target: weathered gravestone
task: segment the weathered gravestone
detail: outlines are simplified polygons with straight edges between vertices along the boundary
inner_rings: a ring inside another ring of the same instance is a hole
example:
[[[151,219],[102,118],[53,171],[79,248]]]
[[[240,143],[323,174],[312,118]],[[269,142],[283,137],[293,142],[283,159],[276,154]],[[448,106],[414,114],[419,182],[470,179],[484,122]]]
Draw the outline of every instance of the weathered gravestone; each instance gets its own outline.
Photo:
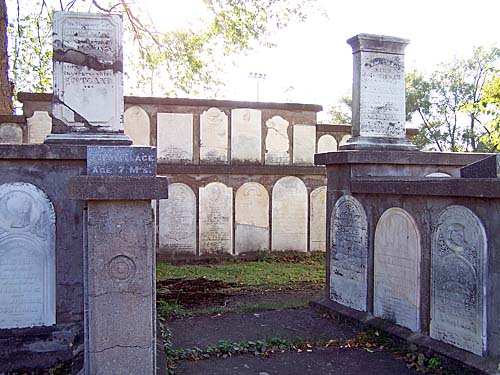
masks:
[[[149,146],[150,144],[150,121],[149,117],[147,113],[144,109],[139,106],[132,106],[125,111],[124,120],[124,128],[125,134],[129,136],[132,140],[134,145]]]
[[[26,183],[9,183],[0,185],[0,328],[14,328],[38,326],[49,326],[56,323],[56,297],[55,244],[55,214],[53,206],[46,194],[36,186]]]
[[[193,114],[181,113],[157,113],[157,144],[158,156],[163,162],[172,163],[193,163]]]
[[[200,115],[200,160],[209,163],[227,163],[228,143],[228,118],[226,114],[217,108],[212,107]]]
[[[51,133],[52,127],[52,119],[46,111],[34,111],[33,115],[27,119],[28,143],[32,144],[43,143],[47,136]]]
[[[23,132],[20,126],[13,124],[5,123],[0,125],[0,144],[19,144],[23,143]]]
[[[310,195],[310,251],[326,251],[326,195],[327,189],[325,185],[312,191]]]
[[[337,151],[337,146],[338,148],[337,142],[333,136],[327,134],[320,137],[318,141],[317,150],[318,153],[332,152]]]
[[[307,125],[293,125],[293,164],[312,165],[314,164],[314,156],[316,148],[316,130],[315,126]]]
[[[485,230],[481,222],[475,214],[466,207],[458,206],[450,206],[440,213],[435,227],[432,239],[431,305],[431,314],[430,335],[434,338],[480,355],[486,352],[486,292],[483,288],[486,270],[487,254],[487,240]]]
[[[261,111],[254,109],[233,109],[231,112],[231,158],[233,161],[252,162],[261,162]]]
[[[267,133],[265,144],[266,149],[265,154],[265,164],[289,164],[290,160],[289,155],[288,121],[279,116],[275,116],[266,121]]]

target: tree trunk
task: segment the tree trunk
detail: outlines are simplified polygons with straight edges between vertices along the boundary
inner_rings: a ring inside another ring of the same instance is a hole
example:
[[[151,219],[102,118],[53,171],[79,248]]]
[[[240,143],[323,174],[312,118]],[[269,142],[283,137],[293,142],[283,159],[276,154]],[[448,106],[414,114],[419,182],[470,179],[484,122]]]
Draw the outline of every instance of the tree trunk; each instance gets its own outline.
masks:
[[[8,63],[7,40],[7,27],[8,21],[6,4],[5,0],[0,0],[0,115],[5,115],[12,114],[13,110],[12,99],[12,85],[8,77]]]

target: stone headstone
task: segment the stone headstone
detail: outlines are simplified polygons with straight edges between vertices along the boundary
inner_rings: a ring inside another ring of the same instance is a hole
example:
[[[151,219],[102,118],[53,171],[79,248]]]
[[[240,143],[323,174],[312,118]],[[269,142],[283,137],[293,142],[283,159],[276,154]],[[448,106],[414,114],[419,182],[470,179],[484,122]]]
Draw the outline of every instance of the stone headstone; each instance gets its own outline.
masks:
[[[51,133],[52,127],[52,119],[46,111],[35,111],[31,117],[27,119],[28,137],[28,143],[32,144],[36,144],[43,143],[47,136]]]
[[[139,106],[132,106],[125,111],[124,118],[124,128],[125,134],[129,136],[132,140],[134,145],[149,146],[150,144],[150,121],[149,117],[147,113],[144,109]]]
[[[327,190],[325,185],[312,191],[310,195],[310,206],[311,204],[310,213],[310,251],[326,251],[326,194]]]
[[[237,191],[235,201],[235,219],[236,223],[235,234],[235,246],[236,254],[253,251],[262,251],[269,250],[269,196],[267,191],[261,184],[254,182],[249,182],[242,185]]]
[[[173,163],[193,163],[193,114],[179,113],[157,113],[157,142],[158,158],[164,162]]]
[[[261,111],[254,109],[233,109],[231,113],[231,159],[234,161],[253,162],[257,163],[261,161]]]
[[[204,187],[199,189],[199,242],[200,254],[232,253],[233,245],[233,212],[232,208],[233,202],[233,193],[232,188],[227,187],[223,183],[213,182]]]
[[[7,183],[0,186],[0,329],[39,326],[49,326],[56,323],[56,295],[55,244],[55,214],[53,205],[45,193],[36,186],[26,183]]]
[[[0,125],[0,144],[19,144],[23,143],[23,132],[20,126],[13,124],[5,123]]]
[[[360,34],[346,41],[353,49],[353,101],[352,138],[340,149],[374,149],[397,150],[417,150],[416,146],[411,144],[406,138],[405,123],[405,87],[404,50],[410,41],[404,39],[380,35]]]
[[[293,130],[293,164],[306,165],[314,165],[314,156],[316,148],[316,130],[315,126],[305,125],[294,125]]]
[[[333,152],[337,151],[337,143],[336,139],[332,136],[327,134],[320,137],[318,141],[317,149],[317,153],[320,153]]]
[[[433,172],[428,174],[424,177],[442,178],[447,178],[452,177],[448,174],[443,172]]]
[[[155,148],[151,147],[132,147],[110,146],[87,146],[87,175],[100,176],[156,176],[157,169],[156,154]]]
[[[289,152],[289,140],[287,131],[289,124],[286,120],[279,116],[275,116],[266,121],[267,133],[265,144],[266,149],[265,154],[265,164],[281,164],[286,165],[290,163]]]
[[[352,136],[350,135],[343,135],[339,143],[339,147],[346,144]]]
[[[462,178],[500,178],[500,155],[492,155],[483,159],[471,164],[464,167],[460,169],[460,174]]]
[[[330,272],[330,298],[334,301],[360,311],[367,311],[367,271],[368,251],[367,218],[363,207],[357,199],[349,195],[344,195],[337,200],[333,209],[331,219],[330,233],[331,249]]]
[[[384,212],[377,224],[375,232],[374,261],[374,315],[415,331],[419,331],[420,327],[420,265],[421,253],[419,232],[415,221],[405,210],[398,208],[390,208]]]
[[[228,143],[228,118],[226,114],[217,108],[212,107],[200,115],[200,160],[209,163],[227,163]]]
[[[292,176],[288,176],[282,178],[275,183],[272,193],[272,251],[307,251],[308,208],[308,194],[307,189],[303,181],[296,177]]]
[[[437,339],[474,353],[478,355],[483,355],[487,348],[486,321],[486,309],[487,303],[484,286],[485,282],[487,262],[487,239],[484,227],[478,217],[468,208],[460,206],[448,206],[439,216],[432,236],[431,307],[431,313],[430,336]]]
[[[159,238],[160,252],[163,248],[167,252],[183,252],[192,254],[196,254],[196,198],[194,193],[190,187],[182,183],[174,183],[169,185],[169,196],[167,200],[160,200],[159,205]]]

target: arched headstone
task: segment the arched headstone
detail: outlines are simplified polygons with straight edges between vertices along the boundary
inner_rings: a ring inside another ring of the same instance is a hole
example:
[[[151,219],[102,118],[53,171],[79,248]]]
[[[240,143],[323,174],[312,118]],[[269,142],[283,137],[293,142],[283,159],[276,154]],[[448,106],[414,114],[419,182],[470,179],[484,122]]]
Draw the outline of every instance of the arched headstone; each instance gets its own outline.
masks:
[[[420,267],[421,255],[420,236],[416,222],[406,211],[400,208],[390,208],[383,213],[376,226],[374,250],[374,315],[385,319],[414,331],[419,331],[420,327]]]
[[[360,311],[367,311],[367,267],[368,251],[367,218],[364,208],[357,199],[349,195],[344,195],[337,200],[331,215],[330,234],[331,249],[330,268],[330,298],[334,301]]]
[[[56,323],[56,301],[55,297],[56,281],[55,258],[55,214],[53,206],[46,194],[36,186],[26,183],[7,183],[0,186],[0,328],[13,328],[37,326],[49,326]]]
[[[277,181],[273,188],[272,195],[272,251],[307,251],[307,232],[308,210],[308,194],[307,189],[303,181],[296,177],[292,176],[286,176]]]
[[[293,164],[314,165],[314,157],[316,145],[316,127],[311,125],[294,125],[293,130]]]
[[[468,208],[461,206],[450,206],[441,212],[435,226],[432,239],[431,304],[431,314],[430,335],[434,338],[451,344],[479,355],[483,355],[487,346],[486,323],[486,291],[484,287],[487,262],[487,239],[484,227],[478,217]]]
[[[326,251],[326,194],[327,190],[325,185],[312,191],[310,195],[310,206],[311,204],[310,213],[310,251]]]
[[[169,185],[169,195],[168,199],[160,200],[159,205],[159,240],[160,250],[164,250],[168,252],[183,252],[196,254],[196,196],[190,187],[182,183],[174,183]]]
[[[244,252],[254,251],[269,250],[269,196],[267,191],[261,184],[254,182],[249,182],[242,185],[238,190],[236,194],[235,205],[235,219],[236,223],[235,234],[235,246],[237,254]]]
[[[124,118],[124,130],[125,134],[129,136],[133,140],[133,145],[150,146],[150,121],[149,117],[147,113],[144,109],[139,106],[132,106],[125,111]]]
[[[332,152],[337,151],[337,142],[333,136],[331,135],[327,134],[322,136],[321,136],[318,141],[317,149],[317,153],[321,153]]]
[[[226,114],[217,108],[212,107],[200,115],[200,160],[211,163],[227,163],[228,139],[228,118]]]
[[[279,116],[275,116],[266,121],[267,130],[267,134],[265,142],[266,147],[265,156],[265,164],[290,164],[289,151],[289,140],[287,131],[289,124],[286,120]]]
[[[28,143],[32,144],[39,143],[43,143],[46,137],[51,133],[52,129],[52,119],[46,111],[34,111],[33,116],[27,119],[28,137]]]
[[[193,163],[193,114],[189,113],[157,113],[157,148],[158,158],[168,163]]]
[[[443,178],[452,177],[448,174],[443,172],[433,172],[428,174],[424,177],[434,177]]]
[[[349,134],[345,135],[341,138],[341,139],[339,143],[339,146],[341,146],[345,144],[351,137],[351,135]]]
[[[233,109],[231,113],[231,156],[232,160],[242,161],[257,162],[261,162],[261,111],[254,109]]]

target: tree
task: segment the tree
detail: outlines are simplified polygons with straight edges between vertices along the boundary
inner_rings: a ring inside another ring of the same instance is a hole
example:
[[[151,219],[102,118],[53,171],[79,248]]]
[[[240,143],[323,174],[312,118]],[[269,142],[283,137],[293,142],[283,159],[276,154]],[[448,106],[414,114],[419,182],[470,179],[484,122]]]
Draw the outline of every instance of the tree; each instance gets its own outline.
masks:
[[[342,95],[335,104],[329,107],[327,111],[328,120],[327,121],[333,124],[351,124],[352,120],[352,99],[350,95]]]
[[[480,139],[484,145],[487,152],[500,152],[500,76],[498,75],[491,79],[484,85],[483,92],[483,96],[480,105],[481,110],[487,115],[489,116],[489,120],[484,125],[486,131]]]
[[[7,10],[5,0],[0,0],[0,47],[1,51],[0,58],[0,114],[3,115],[12,113],[12,87],[8,75],[8,65],[7,42],[7,35],[6,31],[7,25]]]

